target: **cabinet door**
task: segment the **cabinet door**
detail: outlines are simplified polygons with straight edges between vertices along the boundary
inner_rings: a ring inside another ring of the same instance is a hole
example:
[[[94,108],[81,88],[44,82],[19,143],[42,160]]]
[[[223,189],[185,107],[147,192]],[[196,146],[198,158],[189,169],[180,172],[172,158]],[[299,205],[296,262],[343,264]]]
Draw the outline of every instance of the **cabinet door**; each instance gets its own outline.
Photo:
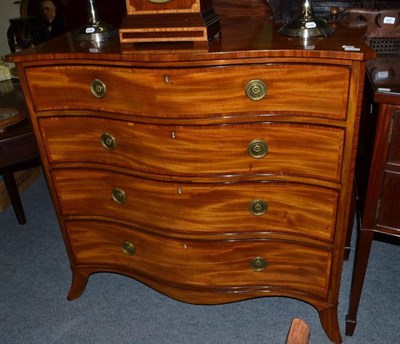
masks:
[[[393,167],[400,166],[400,107],[395,110],[394,110],[391,129],[391,141],[389,151],[388,160],[388,164],[389,166],[393,165]]]
[[[400,173],[387,172],[385,175],[384,185],[382,195],[381,202],[381,206],[378,221],[379,226],[388,227],[398,232],[398,235],[400,235]]]
[[[383,226],[392,230],[398,231],[398,235],[400,235],[400,109],[398,108],[393,112],[393,116],[391,128],[391,137],[388,155],[388,159],[385,170],[384,183],[381,198],[380,213],[379,211],[378,222],[379,226]]]

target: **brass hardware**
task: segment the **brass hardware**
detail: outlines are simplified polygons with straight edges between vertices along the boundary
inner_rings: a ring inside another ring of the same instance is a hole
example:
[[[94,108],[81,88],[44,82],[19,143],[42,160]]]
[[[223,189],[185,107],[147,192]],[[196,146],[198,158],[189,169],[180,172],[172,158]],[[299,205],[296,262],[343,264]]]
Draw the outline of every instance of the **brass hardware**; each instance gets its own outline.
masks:
[[[114,188],[112,191],[112,199],[118,204],[124,204],[126,200],[126,195],[124,191],[118,188]]]
[[[377,221],[380,214],[381,203],[381,199],[382,198],[378,199],[376,207],[375,216],[375,220]]]
[[[388,133],[388,141],[389,145],[391,143],[393,134],[394,122],[395,119],[393,118],[391,118],[390,125]]]
[[[148,0],[149,2],[158,4],[167,3],[172,0]]]
[[[107,133],[103,133],[100,140],[102,147],[107,150],[110,151],[114,150],[116,147],[116,140],[111,134]]]
[[[268,210],[268,206],[266,202],[264,200],[260,199],[259,200],[255,200],[250,203],[249,206],[249,210],[251,214],[256,216],[260,216],[264,215],[267,211]]]
[[[261,139],[256,139],[252,141],[249,144],[247,149],[250,156],[256,159],[260,159],[264,157],[267,153],[268,151],[268,147],[265,141]]]
[[[135,254],[135,248],[133,244],[127,241],[122,244],[122,250],[126,255],[130,255],[131,256]]]
[[[267,261],[262,257],[255,257],[255,258],[251,260],[250,265],[253,271],[258,272],[264,271],[267,266]]]
[[[250,100],[256,101],[260,100],[266,96],[267,92],[267,88],[265,84],[262,80],[256,79],[255,79],[248,82],[245,87],[245,92],[247,96]]]
[[[99,98],[103,98],[106,94],[107,90],[107,88],[104,82],[98,79],[93,79],[90,85],[91,94],[92,93],[95,97]]]

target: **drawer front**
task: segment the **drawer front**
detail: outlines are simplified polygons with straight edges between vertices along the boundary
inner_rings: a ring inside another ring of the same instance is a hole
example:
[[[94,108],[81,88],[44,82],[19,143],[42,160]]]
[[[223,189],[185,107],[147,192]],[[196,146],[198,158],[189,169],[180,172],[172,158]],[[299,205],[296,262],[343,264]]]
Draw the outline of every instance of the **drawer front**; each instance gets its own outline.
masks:
[[[51,110],[89,109],[157,117],[205,117],[236,113],[284,113],[338,119],[345,119],[347,110],[350,72],[349,67],[307,64],[272,64],[266,65],[218,67],[201,68],[155,69],[116,68],[89,66],[51,66],[31,68],[26,71],[33,103],[36,111]],[[253,100],[261,95],[262,89],[266,89],[266,95],[259,100]],[[262,81],[264,86],[260,86],[258,80]],[[97,96],[91,91],[98,90]],[[247,96],[248,91],[252,97]]]
[[[280,174],[303,176],[339,182],[341,175],[340,165],[343,157],[344,129],[312,125],[281,123],[266,123],[239,125],[189,126],[162,126],[88,117],[62,117],[40,118],[40,126],[50,162],[84,162],[108,164],[151,173],[173,175],[189,174],[194,175],[257,174]],[[113,140],[112,147],[107,146],[107,140]],[[260,149],[264,149],[265,154],[258,155]]]
[[[188,233],[195,236],[206,234],[232,234],[277,232],[314,238],[328,242],[333,240],[338,194],[336,190],[294,183],[271,182],[219,184],[190,184],[153,181],[115,173],[92,170],[57,170],[52,172],[54,183],[64,216],[103,216],[129,221],[140,227],[182,234]]]
[[[321,298],[326,297],[332,257],[329,251],[291,242],[277,241],[252,241],[244,242],[179,240],[151,235],[106,222],[71,221],[66,223],[68,233],[76,263],[82,265],[109,266],[148,276],[177,285],[201,288],[225,288],[240,291],[240,287],[263,287],[267,289],[281,289],[308,294]]]

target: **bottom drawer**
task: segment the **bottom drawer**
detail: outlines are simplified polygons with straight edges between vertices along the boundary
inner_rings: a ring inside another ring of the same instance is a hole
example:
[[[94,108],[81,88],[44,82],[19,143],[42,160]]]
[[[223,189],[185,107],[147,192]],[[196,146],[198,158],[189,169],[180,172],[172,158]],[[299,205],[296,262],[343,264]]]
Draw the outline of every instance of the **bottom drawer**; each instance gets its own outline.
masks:
[[[67,230],[75,260],[78,266],[90,265],[103,268],[108,266],[113,270],[129,271],[147,278],[155,278],[160,281],[197,288],[239,289],[251,286],[291,291],[298,293],[313,295],[323,299],[327,294],[332,256],[330,251],[293,242],[270,240],[249,240],[243,241],[221,240],[183,240],[154,235],[110,222],[90,221],[66,221]]]

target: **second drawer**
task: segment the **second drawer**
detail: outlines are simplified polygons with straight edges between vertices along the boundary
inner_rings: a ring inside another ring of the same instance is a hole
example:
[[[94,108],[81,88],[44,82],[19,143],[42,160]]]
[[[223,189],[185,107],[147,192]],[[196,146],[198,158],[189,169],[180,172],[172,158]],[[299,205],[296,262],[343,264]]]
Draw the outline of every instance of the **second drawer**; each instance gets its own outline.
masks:
[[[344,129],[317,125],[282,123],[267,123],[224,125],[178,126],[154,125],[89,117],[60,117],[40,119],[40,125],[50,162],[84,162],[109,164],[152,173],[172,175],[259,174],[265,173],[304,176],[336,182],[340,182],[341,172],[339,167],[343,158]]]

